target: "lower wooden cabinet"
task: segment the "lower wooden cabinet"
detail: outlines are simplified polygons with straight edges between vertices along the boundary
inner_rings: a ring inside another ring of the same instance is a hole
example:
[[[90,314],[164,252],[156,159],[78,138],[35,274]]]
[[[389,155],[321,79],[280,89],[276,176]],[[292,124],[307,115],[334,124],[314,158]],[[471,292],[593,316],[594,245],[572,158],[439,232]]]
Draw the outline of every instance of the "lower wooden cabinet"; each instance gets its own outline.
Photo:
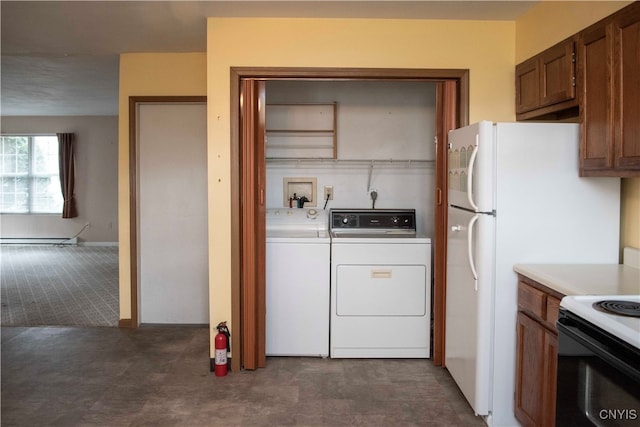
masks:
[[[545,339],[543,347],[544,351],[543,381],[542,388],[542,401],[541,426],[555,426],[556,401],[557,383],[556,379],[557,375],[557,360],[558,340],[557,333],[552,333],[547,330],[545,333]]]
[[[525,278],[521,278],[519,282],[517,323],[516,376],[515,413],[517,419],[524,426],[554,427],[555,423],[557,356],[557,331],[554,324],[558,314],[559,301],[562,296],[550,290],[546,292],[543,285],[538,284]]]
[[[518,345],[517,349],[516,394],[515,414],[523,426],[553,426],[555,422],[555,410],[557,350],[557,335],[552,332],[522,312],[518,312],[517,329]]]

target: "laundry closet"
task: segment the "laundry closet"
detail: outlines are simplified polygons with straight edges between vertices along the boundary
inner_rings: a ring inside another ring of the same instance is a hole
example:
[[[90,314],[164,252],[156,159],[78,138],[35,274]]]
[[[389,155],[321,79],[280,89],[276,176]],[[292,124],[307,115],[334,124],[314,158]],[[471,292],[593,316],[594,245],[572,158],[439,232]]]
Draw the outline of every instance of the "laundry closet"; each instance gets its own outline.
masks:
[[[330,225],[330,209],[415,210],[415,234],[429,238],[433,236],[434,219],[436,105],[436,83],[420,81],[362,80],[271,80],[266,82],[266,186],[267,228],[266,327],[267,355],[325,356],[329,354]],[[431,326],[431,260],[427,259],[424,271],[425,281],[427,329]],[[309,336],[316,337],[315,342],[301,343]],[[309,323],[305,321],[304,316],[314,319]]]

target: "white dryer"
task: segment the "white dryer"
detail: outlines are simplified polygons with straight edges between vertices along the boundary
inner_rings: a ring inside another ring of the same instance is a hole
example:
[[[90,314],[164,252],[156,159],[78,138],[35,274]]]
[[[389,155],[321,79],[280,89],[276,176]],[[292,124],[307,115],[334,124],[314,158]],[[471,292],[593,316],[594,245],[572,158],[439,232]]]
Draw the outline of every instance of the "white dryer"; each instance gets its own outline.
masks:
[[[331,307],[330,354],[332,358],[430,358],[431,292],[431,239],[424,237],[416,236],[415,210],[381,210],[333,209],[330,215],[331,237]]]
[[[283,208],[279,209],[268,209],[266,213],[266,356],[306,356],[327,357],[329,353],[329,307],[330,277],[330,238],[328,232],[328,216],[326,211],[313,209]]]

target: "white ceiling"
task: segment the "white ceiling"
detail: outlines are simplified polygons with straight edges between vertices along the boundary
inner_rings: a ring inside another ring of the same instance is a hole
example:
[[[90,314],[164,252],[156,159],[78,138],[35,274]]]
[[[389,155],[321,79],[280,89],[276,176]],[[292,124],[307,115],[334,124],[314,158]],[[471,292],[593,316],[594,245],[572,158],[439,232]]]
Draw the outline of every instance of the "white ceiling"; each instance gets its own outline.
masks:
[[[148,1],[11,1],[2,0],[0,4],[1,24],[1,116],[58,115],[118,115],[118,54],[127,52],[206,52],[206,18],[210,16],[276,17],[331,17],[362,18],[514,20],[538,1],[326,1],[266,1]]]

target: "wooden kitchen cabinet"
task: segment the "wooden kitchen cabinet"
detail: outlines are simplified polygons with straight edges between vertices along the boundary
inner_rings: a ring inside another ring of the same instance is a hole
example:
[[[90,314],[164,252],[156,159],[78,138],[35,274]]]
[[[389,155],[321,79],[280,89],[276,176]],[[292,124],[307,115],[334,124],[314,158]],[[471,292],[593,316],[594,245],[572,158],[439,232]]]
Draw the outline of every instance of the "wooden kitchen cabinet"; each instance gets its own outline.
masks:
[[[577,107],[575,69],[575,39],[571,37],[561,42],[516,66],[515,74],[516,82],[516,111],[518,120],[524,120],[543,116],[547,117],[551,114]]]
[[[516,66],[515,74],[516,82],[516,112],[518,115],[535,109],[540,106],[540,78],[539,57],[534,57]]]
[[[578,56],[578,69],[580,116],[580,176],[610,176],[625,177],[640,176],[640,72],[640,2],[635,2],[582,31],[579,35],[577,52]]]
[[[557,331],[555,325],[558,316],[559,304],[562,295],[519,274],[518,293],[516,372],[515,415],[519,422],[526,427],[530,426],[551,427],[555,426],[556,385],[557,363]]]

